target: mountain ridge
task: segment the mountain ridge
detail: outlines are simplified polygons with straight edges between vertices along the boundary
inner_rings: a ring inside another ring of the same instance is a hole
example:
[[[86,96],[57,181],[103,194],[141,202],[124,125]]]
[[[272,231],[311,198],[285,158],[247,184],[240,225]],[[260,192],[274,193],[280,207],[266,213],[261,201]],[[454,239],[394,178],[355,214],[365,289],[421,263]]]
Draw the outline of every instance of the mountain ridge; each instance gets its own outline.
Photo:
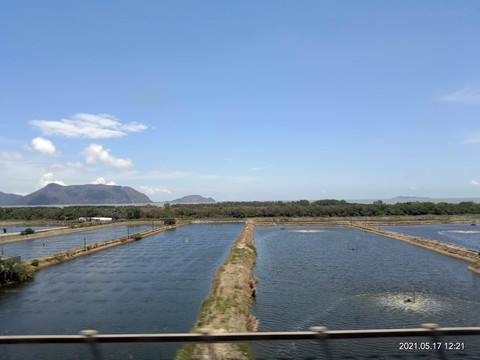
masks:
[[[212,198],[206,198],[200,195],[188,195],[181,198],[170,201],[167,202],[170,203],[189,204],[210,203],[215,203],[216,201]]]
[[[1,205],[63,205],[114,204],[128,204],[151,203],[153,202],[144,194],[130,187],[125,186],[97,184],[75,185],[65,186],[51,183],[40,189],[26,196],[17,195],[13,197],[0,197],[10,199],[11,203],[4,203]]]

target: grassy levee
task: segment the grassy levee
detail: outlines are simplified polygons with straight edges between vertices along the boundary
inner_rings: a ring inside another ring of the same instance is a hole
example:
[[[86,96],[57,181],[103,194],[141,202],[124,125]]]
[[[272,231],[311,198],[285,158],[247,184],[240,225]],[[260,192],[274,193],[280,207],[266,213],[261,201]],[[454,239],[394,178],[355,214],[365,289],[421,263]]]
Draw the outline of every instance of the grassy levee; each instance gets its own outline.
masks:
[[[36,271],[54,265],[69,261],[79,257],[87,255],[130,242],[137,241],[141,239],[158,233],[167,230],[176,228],[185,224],[179,221],[176,225],[167,225],[143,231],[138,233],[109,240],[95,243],[79,247],[37,258],[21,261],[24,263],[33,266]]]
[[[382,229],[372,226],[355,224],[357,225],[347,225],[353,228],[391,238],[407,242],[411,244],[431,250],[439,253],[470,262],[471,264],[467,269],[480,274],[480,251],[451,243],[425,238],[391,231]]]
[[[257,321],[250,313],[251,305],[256,293],[256,279],[253,274],[253,268],[256,262],[256,250],[254,246],[254,235],[253,231],[255,224],[251,221],[247,221],[221,266],[217,270],[213,278],[210,292],[201,305],[200,312],[192,332],[202,333],[207,332],[217,333],[240,332],[251,332],[257,330]],[[226,344],[187,344],[177,353],[176,360],[197,359],[249,359],[253,358],[249,345],[240,343]]]

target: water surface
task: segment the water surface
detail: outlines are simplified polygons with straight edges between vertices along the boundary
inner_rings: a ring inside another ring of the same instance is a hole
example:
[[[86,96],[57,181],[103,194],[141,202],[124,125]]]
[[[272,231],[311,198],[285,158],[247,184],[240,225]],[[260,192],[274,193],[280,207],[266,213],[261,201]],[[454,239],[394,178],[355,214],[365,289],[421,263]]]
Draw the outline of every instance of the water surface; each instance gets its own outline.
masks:
[[[433,225],[384,226],[379,226],[379,228],[415,236],[423,237],[456,244],[474,249],[480,250],[480,226],[473,226],[470,224],[437,224]]]
[[[151,228],[151,226],[145,225],[139,226],[114,226],[93,230],[84,231],[44,238],[15,242],[1,245],[4,254],[9,255],[21,255],[21,259],[29,259],[43,256],[90,244],[133,234]]]
[[[480,326],[480,275],[467,270],[468,263],[433,252],[407,243],[354,229],[337,227],[276,227],[255,227],[255,245],[258,251],[257,264],[253,272],[259,279],[257,286],[257,299],[252,311],[259,321],[259,331],[304,331],[313,326],[325,326],[331,329],[355,329],[419,327],[421,323],[435,322],[443,326]],[[269,344],[255,345],[255,355],[260,358],[323,358],[319,345],[300,343]],[[398,354],[396,347],[399,341],[382,342],[337,343],[335,350],[337,354],[359,354],[360,358],[383,352]],[[480,357],[479,338],[467,340],[470,351],[474,346]],[[414,303],[407,304],[403,301],[408,298],[416,299]]]
[[[0,331],[4,334],[76,334],[83,329],[95,329],[102,333],[156,333],[189,332],[197,318],[201,302],[208,295],[213,275],[224,259],[243,226],[238,224],[210,224],[189,225],[166,231],[139,241],[122,245],[70,261],[38,272],[33,282],[0,293]],[[33,347],[7,346],[0,348],[0,359],[89,359],[89,352],[85,346],[52,346]],[[116,358],[121,359],[172,359],[179,346],[171,345],[103,345],[102,350],[102,359]]]

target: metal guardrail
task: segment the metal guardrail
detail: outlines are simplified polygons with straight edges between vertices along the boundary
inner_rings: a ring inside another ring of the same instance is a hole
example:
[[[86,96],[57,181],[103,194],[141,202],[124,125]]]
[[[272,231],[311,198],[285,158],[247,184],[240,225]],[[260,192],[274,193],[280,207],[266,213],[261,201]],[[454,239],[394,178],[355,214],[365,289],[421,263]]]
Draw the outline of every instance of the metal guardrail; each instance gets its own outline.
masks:
[[[440,359],[446,359],[445,353],[448,349],[449,342],[439,341],[446,336],[465,336],[480,335],[480,327],[450,327],[442,328],[435,324],[422,324],[422,328],[392,329],[342,330],[329,330],[325,327],[311,327],[311,331],[293,332],[260,332],[238,333],[217,333],[205,331],[201,333],[151,334],[100,334],[95,330],[82,330],[79,335],[12,335],[0,336],[0,345],[11,344],[88,344],[92,345],[111,343],[209,343],[257,342],[266,341],[319,341],[326,345],[328,340],[351,339],[398,338],[411,337],[426,337],[433,340],[416,343],[430,348],[424,350],[432,350],[438,354]],[[332,358],[329,348],[325,345],[324,352],[328,360]],[[92,351],[95,359],[100,359],[99,351],[93,346]],[[422,350],[421,348],[414,348],[410,350]]]

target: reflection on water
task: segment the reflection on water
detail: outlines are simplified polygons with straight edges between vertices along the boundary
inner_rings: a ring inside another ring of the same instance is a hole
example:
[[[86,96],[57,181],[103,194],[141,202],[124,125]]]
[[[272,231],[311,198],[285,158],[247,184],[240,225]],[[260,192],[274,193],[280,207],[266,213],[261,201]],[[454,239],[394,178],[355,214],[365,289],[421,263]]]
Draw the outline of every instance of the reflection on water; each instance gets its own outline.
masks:
[[[240,232],[243,224],[200,224],[185,226],[73,260],[38,272],[33,282],[0,292],[0,334],[77,334],[84,329],[95,329],[102,333],[154,333],[189,332],[196,320],[201,303],[208,294],[214,273],[223,261],[233,242]],[[89,359],[88,347],[72,346],[0,346],[0,359]],[[172,359],[179,345],[124,345],[102,345],[103,359]]]
[[[419,327],[421,323],[437,323],[443,326],[478,326],[480,322],[480,276],[467,270],[468,263],[433,252],[401,241],[349,228],[333,227],[300,227],[291,230],[326,230],[314,233],[282,231],[277,227],[255,227],[255,245],[258,251],[257,264],[253,272],[259,279],[257,286],[257,298],[252,311],[259,321],[259,331],[306,331],[312,326],[325,326],[331,329],[358,329]],[[320,346],[298,342],[287,344],[257,344],[254,349],[257,357],[270,358],[303,358],[317,354]],[[372,343],[378,354],[395,352],[395,343],[379,341],[362,343],[343,342],[334,349],[338,354],[355,352],[360,359],[372,354]],[[471,339],[469,350],[475,350],[480,359],[479,339]]]

